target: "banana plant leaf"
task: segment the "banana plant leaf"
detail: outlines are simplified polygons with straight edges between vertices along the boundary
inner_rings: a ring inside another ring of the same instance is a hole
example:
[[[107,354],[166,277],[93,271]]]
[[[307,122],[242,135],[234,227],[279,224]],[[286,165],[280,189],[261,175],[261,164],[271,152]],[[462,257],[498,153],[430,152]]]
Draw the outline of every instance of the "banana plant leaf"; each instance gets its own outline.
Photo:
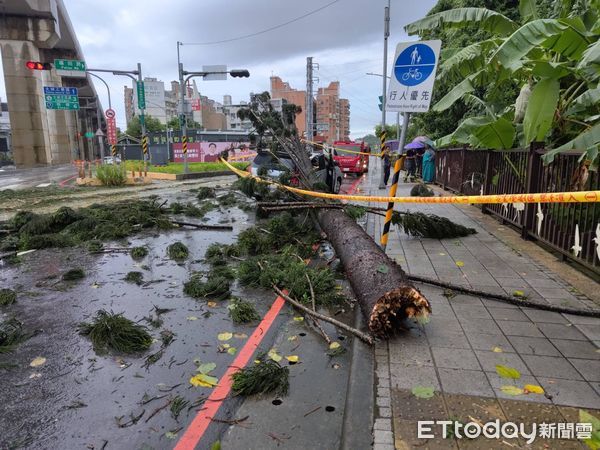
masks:
[[[510,34],[518,28],[518,24],[507,17],[494,11],[484,8],[472,8],[458,8],[445,11],[425,17],[405,26],[405,31],[410,35],[418,34],[423,31],[429,31],[437,28],[446,27],[462,27],[469,24],[475,24],[479,27],[500,36],[506,36]]]
[[[543,79],[535,85],[530,96],[527,107],[523,123],[523,127],[525,142],[528,143],[535,141],[544,141],[546,136],[550,130],[559,99],[560,87],[559,81],[555,79],[550,78],[548,79]]]

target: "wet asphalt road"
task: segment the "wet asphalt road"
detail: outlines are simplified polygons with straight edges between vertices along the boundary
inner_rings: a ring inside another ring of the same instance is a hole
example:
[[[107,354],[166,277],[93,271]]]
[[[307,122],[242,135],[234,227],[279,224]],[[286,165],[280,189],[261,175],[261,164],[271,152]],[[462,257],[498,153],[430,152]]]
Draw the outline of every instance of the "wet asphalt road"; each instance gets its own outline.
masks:
[[[0,370],[0,400],[4,407],[0,420],[0,448],[23,448],[154,449],[173,448],[203,406],[201,401],[212,390],[190,385],[189,378],[195,374],[196,360],[215,363],[217,367],[211,374],[219,379],[236,357],[218,348],[224,344],[217,339],[218,333],[231,332],[235,336],[226,343],[239,350],[257,325],[238,326],[232,323],[227,312],[227,302],[219,302],[213,307],[185,296],[181,288],[191,272],[208,269],[202,260],[206,249],[213,242],[232,243],[239,232],[252,224],[253,219],[237,208],[209,213],[209,223],[231,220],[235,232],[175,231],[154,235],[141,235],[129,240],[131,246],[148,245],[152,251],[142,262],[136,262],[127,254],[92,255],[78,249],[37,251],[23,257],[24,263],[14,268],[0,267],[0,285],[19,290],[18,302],[2,311],[0,317],[17,316],[30,331],[40,330],[39,334],[19,346],[14,353],[0,356],[0,363],[18,366]],[[301,362],[290,367],[290,395],[281,399],[270,396],[245,400],[234,398],[226,400],[196,448],[208,448],[219,439],[224,449],[306,448],[333,449],[341,446],[352,356],[350,352],[334,358],[326,355],[327,346],[319,336],[302,322],[294,320],[298,315],[286,306],[268,331],[258,351],[267,351],[274,346],[282,356],[297,355]],[[99,308],[121,313],[137,322],[150,314],[154,306],[174,309],[161,317],[165,321],[160,328],[149,328],[157,340],[161,330],[171,330],[176,336],[159,361],[147,368],[143,367],[144,357],[160,348],[159,341],[144,355],[96,355],[88,339],[76,332],[78,323],[89,320]],[[234,295],[253,301],[262,316],[268,310],[275,297],[272,293],[234,286]],[[182,265],[166,258],[166,247],[178,239],[190,247],[191,258]],[[184,409],[176,421],[167,408],[159,409],[177,394],[196,406]],[[83,267],[88,275],[83,281],[70,283],[58,282],[55,277],[74,267]],[[127,283],[122,278],[131,270],[142,271],[149,284],[141,287]],[[352,339],[326,326],[328,334],[350,350]],[[354,312],[347,306],[331,312],[352,324]],[[41,367],[29,367],[30,361],[39,356],[47,359]],[[138,422],[125,428],[117,425],[143,413]],[[190,193],[179,193],[169,200],[188,201]],[[242,425],[228,425],[226,421],[249,416]],[[345,190],[355,179],[350,177],[345,184]],[[152,397],[161,397],[143,404]]]
[[[17,169],[6,167],[0,167],[0,190],[9,189],[22,189],[29,188],[51,184],[57,184],[69,178],[77,175],[77,170],[71,165],[63,165],[52,167],[44,167],[28,169]]]

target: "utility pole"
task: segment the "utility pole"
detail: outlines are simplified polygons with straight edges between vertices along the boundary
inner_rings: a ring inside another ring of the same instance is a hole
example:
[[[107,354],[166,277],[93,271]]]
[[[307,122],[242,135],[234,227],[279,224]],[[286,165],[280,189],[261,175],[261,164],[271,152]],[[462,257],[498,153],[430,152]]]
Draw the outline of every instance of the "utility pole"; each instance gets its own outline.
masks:
[[[188,174],[189,168],[188,169],[187,149],[187,119],[185,115],[185,91],[186,87],[184,83],[183,65],[180,60],[180,46],[183,44],[179,41],[177,41],[177,49],[178,67],[180,90],[180,114],[179,118],[181,133],[182,145],[184,164],[184,173]]]
[[[145,98],[144,100],[143,107],[144,108],[140,107],[140,120],[142,139],[142,147],[144,156],[144,161],[147,162],[149,158],[148,151],[148,139],[146,131],[145,118]],[[143,86],[143,81],[141,65],[140,63],[137,64],[138,80],[139,85]],[[139,93],[139,86],[138,91]],[[138,101],[139,104],[139,98]]]
[[[313,101],[313,57],[307,57],[307,73],[306,77],[307,81],[306,96],[305,115],[306,129],[306,141],[312,142],[314,138],[314,129],[313,116],[314,118],[313,109],[314,104]]]
[[[386,118],[387,74],[387,63],[388,43],[390,19],[390,0],[388,0],[387,5],[385,8],[384,17],[384,39],[383,62],[383,70],[382,103],[382,116],[381,127],[383,133],[385,130]],[[385,187],[384,179],[383,160],[382,158],[380,183],[379,184],[379,189],[384,189]],[[382,147],[381,151],[383,151]]]

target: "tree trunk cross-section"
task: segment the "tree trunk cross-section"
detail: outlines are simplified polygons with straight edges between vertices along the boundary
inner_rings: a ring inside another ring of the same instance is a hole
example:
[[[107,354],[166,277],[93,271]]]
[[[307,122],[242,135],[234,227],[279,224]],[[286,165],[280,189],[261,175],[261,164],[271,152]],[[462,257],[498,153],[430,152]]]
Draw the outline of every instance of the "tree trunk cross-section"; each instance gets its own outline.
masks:
[[[402,323],[406,318],[419,319],[426,319],[431,312],[429,302],[411,282],[401,267],[391,260],[365,231],[343,211],[335,210],[323,210],[318,212],[318,219],[322,229],[333,246],[346,272],[347,277],[356,296],[370,331],[378,337],[386,338],[402,327]]]

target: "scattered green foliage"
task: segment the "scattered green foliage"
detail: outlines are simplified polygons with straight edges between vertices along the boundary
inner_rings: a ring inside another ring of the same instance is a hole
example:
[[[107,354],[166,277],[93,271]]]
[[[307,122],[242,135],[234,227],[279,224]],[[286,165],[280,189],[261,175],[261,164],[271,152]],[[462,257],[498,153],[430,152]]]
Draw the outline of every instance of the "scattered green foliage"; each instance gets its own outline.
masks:
[[[164,348],[171,344],[175,337],[175,333],[169,330],[162,330],[160,333],[161,342],[161,346]]]
[[[98,240],[91,240],[87,245],[88,251],[92,253],[95,253],[100,252],[103,250],[104,246],[102,242]]]
[[[401,226],[407,234],[417,237],[440,239],[462,237],[477,233],[476,230],[453,222],[449,219],[432,214],[426,214],[418,212],[408,212],[404,213],[394,212],[392,218],[392,224]]]
[[[238,200],[235,193],[233,191],[216,198],[218,199],[217,200],[221,206],[225,207],[229,207],[234,206],[238,204]]]
[[[12,304],[16,302],[17,295],[16,291],[7,288],[3,288],[1,289],[0,290],[0,306],[7,306]]]
[[[180,242],[174,242],[173,244],[169,245],[167,251],[170,258],[174,260],[179,260],[179,261],[187,259],[189,255],[189,251],[187,246]]]
[[[70,281],[79,280],[85,278],[86,275],[84,270],[80,268],[74,268],[76,269],[71,269],[66,272],[62,275],[62,280],[65,281]]]
[[[413,186],[410,192],[410,195],[414,197],[431,197],[435,195],[433,190],[424,184],[420,183]]]
[[[16,346],[33,336],[36,333],[25,333],[23,330],[23,324],[15,318],[11,318],[7,320],[0,322],[0,354],[12,352]]]
[[[295,249],[288,247],[283,250],[281,254],[267,254],[251,257],[239,264],[238,277],[241,283],[245,285],[270,289],[275,285],[282,289],[287,289],[290,296],[304,303],[310,304],[312,300],[311,293],[311,284],[315,295],[315,301],[317,305],[337,303],[341,297],[336,288],[336,282],[333,272],[328,268],[312,268],[307,266],[304,261],[292,253]]]
[[[97,352],[105,352],[109,350],[126,353],[133,353],[147,350],[152,345],[152,337],[148,332],[146,328],[126,318],[121,314],[117,314],[103,310],[99,310],[91,323],[81,323],[79,326],[80,333],[89,337],[94,347]]]
[[[129,271],[124,279],[125,281],[139,285],[143,284],[144,280],[143,279],[143,273],[138,271]]]
[[[188,282],[184,283],[184,293],[194,298],[210,298],[216,300],[221,300],[227,298],[230,294],[230,282],[228,279],[221,276],[208,276],[206,280],[199,274],[194,274]]]
[[[131,257],[136,260],[142,259],[148,255],[148,248],[144,246],[136,246],[138,247],[133,247],[130,252]]]
[[[96,176],[104,186],[122,186],[126,184],[127,178],[125,166],[108,164],[104,164],[96,167]]]
[[[182,214],[190,217],[201,218],[205,216],[208,212],[215,209],[217,207],[213,203],[207,202],[202,203],[199,207],[192,203],[188,203],[184,205],[180,203],[175,202],[170,204],[170,209],[173,214]]]
[[[215,189],[210,187],[208,187],[202,186],[204,187],[199,187],[197,190],[197,196],[198,200],[203,200],[209,198],[215,198]]]
[[[363,217],[367,212],[367,208],[359,206],[349,205],[344,207],[344,210],[347,215],[353,219],[356,220]]]
[[[249,396],[253,395],[274,393],[277,395],[286,395],[289,388],[289,371],[288,367],[283,367],[271,359],[267,359],[263,354],[258,359],[259,363],[242,369],[232,375],[233,384],[232,389],[236,395],[240,395]]]
[[[257,311],[253,304],[247,301],[234,297],[231,301],[228,307],[229,315],[232,319],[234,323],[238,323],[238,324],[251,322],[253,321],[260,320],[260,316]]]
[[[81,244],[87,244],[94,240],[98,242],[125,238],[145,229],[169,229],[173,227],[167,215],[167,211],[162,209],[155,198],[147,200],[131,200],[108,204],[96,204],[76,210],[64,206],[52,214],[38,214],[27,212],[18,212],[10,222],[13,235],[19,238],[19,249],[23,250],[73,246]],[[94,248],[99,249],[98,244],[94,244]]]
[[[170,408],[171,416],[172,416],[174,420],[178,421],[179,416],[182,411],[189,403],[190,402],[184,399],[184,398],[180,396],[176,396],[171,400],[170,404]]]

